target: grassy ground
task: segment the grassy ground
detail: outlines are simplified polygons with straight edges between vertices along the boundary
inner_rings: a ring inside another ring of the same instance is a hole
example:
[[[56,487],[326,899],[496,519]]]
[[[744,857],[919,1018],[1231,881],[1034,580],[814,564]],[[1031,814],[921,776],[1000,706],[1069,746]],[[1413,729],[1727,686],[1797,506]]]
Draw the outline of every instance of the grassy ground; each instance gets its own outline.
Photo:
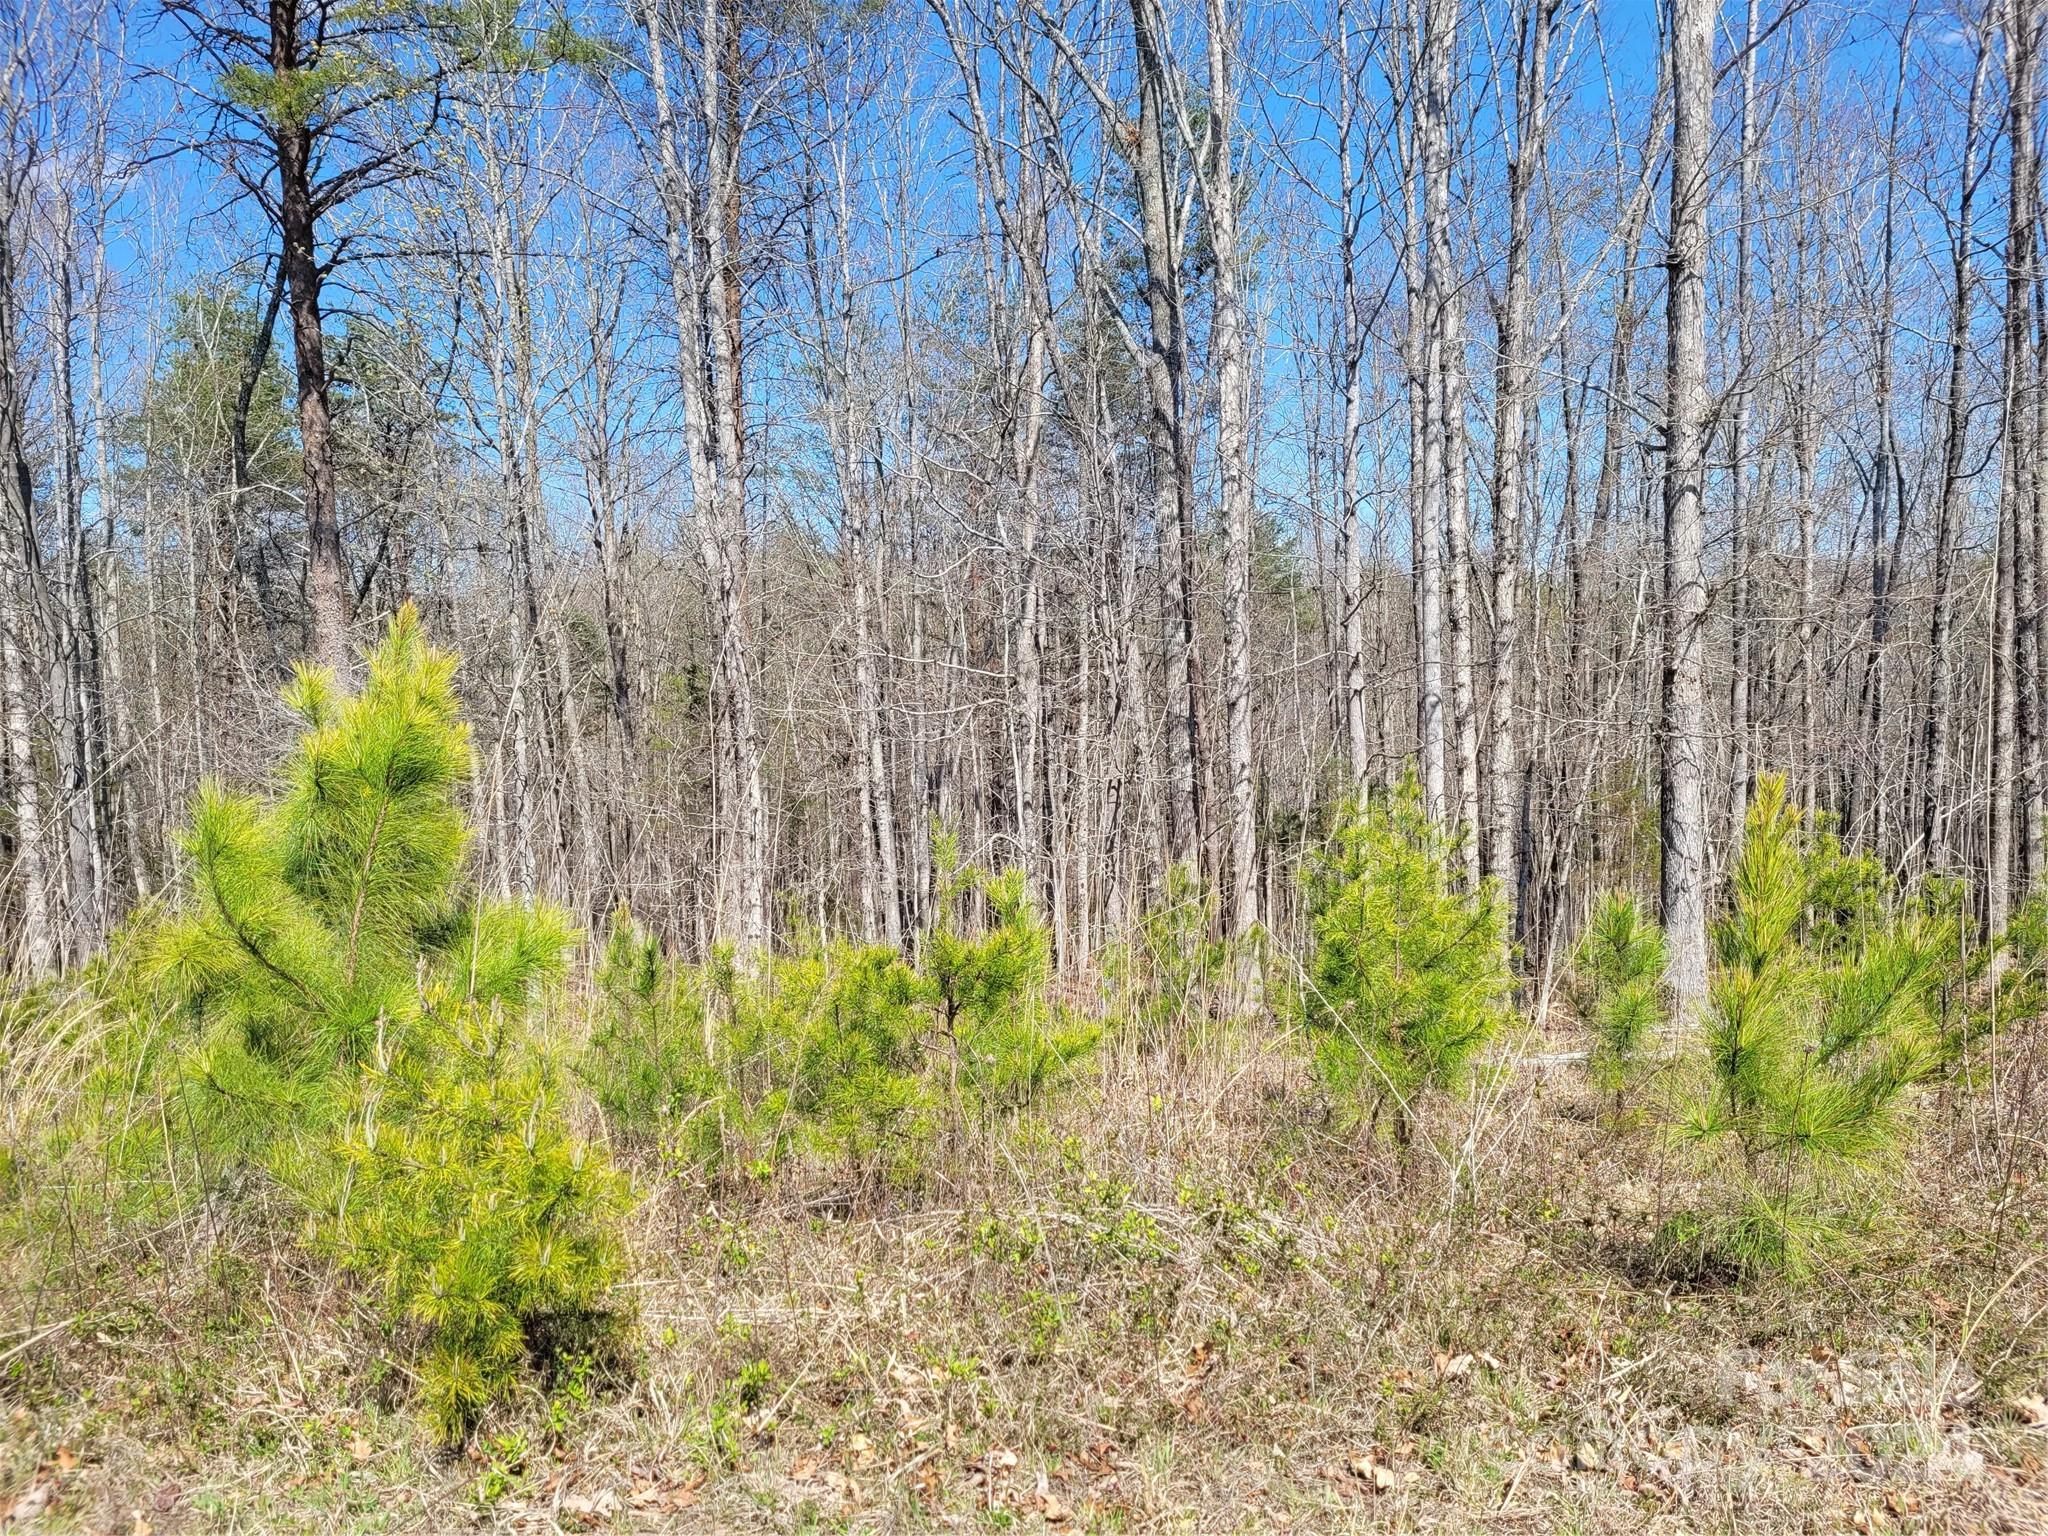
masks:
[[[466,1455],[440,1457],[404,1406],[404,1375],[338,1289],[261,1219],[182,1227],[108,1257],[86,1304],[0,1338],[0,1529],[57,1532],[524,1531],[2048,1531],[2048,1415],[2040,1334],[2048,1293],[2040,1190],[2015,1174],[2014,1140],[1981,1105],[1935,1108],[1890,1222],[1849,1266],[1800,1287],[1674,1286],[1645,1263],[1651,1233],[1688,1190],[1652,1137],[1615,1128],[1567,1068],[1517,1073],[1473,1108],[1441,1111],[1427,1153],[1408,1166],[1331,1129],[1292,1053],[1241,1039],[1177,1060],[1112,1055],[1039,1124],[942,1150],[916,1196],[856,1202],[830,1173],[721,1196],[643,1166],[635,1229],[639,1362],[629,1381],[565,1377],[489,1423]]]

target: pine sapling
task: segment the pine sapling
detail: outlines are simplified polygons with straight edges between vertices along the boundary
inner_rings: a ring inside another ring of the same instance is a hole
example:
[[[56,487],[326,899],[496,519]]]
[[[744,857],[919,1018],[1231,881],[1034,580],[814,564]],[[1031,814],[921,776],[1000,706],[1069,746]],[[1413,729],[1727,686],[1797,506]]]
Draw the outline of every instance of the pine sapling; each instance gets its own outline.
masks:
[[[1669,1233],[1692,1261],[1717,1256],[1741,1272],[1801,1272],[1846,1231],[1859,1195],[1875,1202],[1879,1188],[1869,1177],[1898,1155],[1911,1126],[1912,1090],[1939,1063],[1931,1016],[1940,938],[1914,910],[1862,914],[1844,923],[1832,901],[1831,861],[1811,859],[1800,814],[1787,800],[1782,777],[1760,779],[1732,877],[1730,908],[1718,923],[1699,1074],[1680,1120],[1681,1134],[1699,1153],[1722,1203]],[[1801,941],[1810,923],[1824,948]]]
[[[1598,899],[1577,952],[1570,996],[1577,1016],[1592,1037],[1587,1060],[1588,1074],[1600,1092],[1611,1094],[1616,1115],[1621,1112],[1625,1090],[1638,1072],[1645,1047],[1663,1021],[1662,982],[1665,958],[1662,930],[1649,919],[1634,895],[1611,891]]]
[[[1345,809],[1309,876],[1309,922],[1313,946],[1303,986],[1303,1006],[1323,1082],[1340,1098],[1370,1104],[1372,1125],[1385,1112],[1397,1146],[1409,1146],[1416,1112],[1425,1094],[1460,1091],[1475,1059],[1508,1022],[1511,982],[1500,900],[1492,884],[1463,888],[1453,837],[1429,819],[1412,776],[1391,793]]]
[[[465,881],[468,829],[458,801],[471,759],[454,689],[455,658],[428,646],[415,611],[404,608],[369,658],[362,690],[343,695],[327,672],[302,668],[286,696],[303,729],[270,794],[250,795],[210,785],[200,793],[189,838],[190,890],[150,937],[154,973],[188,1031],[179,1063],[190,1100],[180,1121],[208,1143],[204,1164],[222,1185],[266,1173],[295,1199],[314,1245],[368,1283],[393,1334],[418,1344],[421,1391],[439,1433],[458,1440],[488,1406],[511,1390],[518,1367],[571,1332],[586,1342],[615,1337],[624,1314],[609,1299],[623,1262],[617,1230],[624,1189],[601,1157],[568,1134],[555,1103],[552,1071],[524,1025],[544,983],[560,974],[576,933],[561,913],[538,903],[488,900]]]

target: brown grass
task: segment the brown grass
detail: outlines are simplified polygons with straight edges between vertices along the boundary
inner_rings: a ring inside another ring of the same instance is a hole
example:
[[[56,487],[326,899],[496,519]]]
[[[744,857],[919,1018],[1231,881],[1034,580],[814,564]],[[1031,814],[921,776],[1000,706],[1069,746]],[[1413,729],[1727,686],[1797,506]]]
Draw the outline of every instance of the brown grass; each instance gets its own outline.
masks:
[[[2047,1287],[2031,1098],[2006,1090],[1936,1103],[1889,1222],[1842,1268],[1807,1286],[1682,1290],[1644,1264],[1654,1226],[1689,1190],[1650,1134],[1613,1126],[1567,1067],[1508,1071],[1472,1105],[1437,1105],[1430,1152],[1407,1165],[1333,1128],[1288,1040],[1244,1031],[1171,1057],[1113,1050],[1040,1119],[939,1149],[923,1188],[859,1201],[819,1169],[764,1189],[708,1190],[645,1165],[634,1231],[641,1356],[634,1380],[543,1388],[484,1427],[466,1456],[439,1458],[404,1407],[404,1369],[339,1289],[259,1212],[188,1224],[94,1258],[63,1304],[7,1307],[0,1342],[0,1509],[35,1531],[1174,1531],[2048,1531],[2041,1460],[2048,1438],[2009,1402],[2041,1391]]]

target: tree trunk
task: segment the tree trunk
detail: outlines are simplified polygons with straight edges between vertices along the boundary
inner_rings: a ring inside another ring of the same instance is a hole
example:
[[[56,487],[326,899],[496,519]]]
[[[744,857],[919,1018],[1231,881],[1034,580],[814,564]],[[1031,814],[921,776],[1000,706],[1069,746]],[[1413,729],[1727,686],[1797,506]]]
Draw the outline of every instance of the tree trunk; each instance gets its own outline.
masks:
[[[1712,133],[1714,0],[1669,0],[1674,114],[1667,262],[1667,380],[1664,492],[1664,645],[1660,771],[1661,903],[1668,945],[1667,980],[1679,1018],[1695,1019],[1703,1005],[1707,978],[1704,795],[1705,716],[1703,646],[1707,601],[1703,561],[1704,430],[1706,409],[1705,328],[1706,213],[1710,197],[1708,162]]]
[[[1954,660],[1950,654],[1954,622],[1954,571],[1965,487],[1969,418],[1968,375],[1973,286],[1974,204],[1978,182],[1980,114],[1991,49],[1980,41],[1965,113],[1962,171],[1951,251],[1951,279],[1941,477],[1932,550],[1933,586],[1929,624],[1929,700],[1922,745],[1921,832],[1930,868],[1946,869],[1956,855],[1950,819],[1954,698]]]
[[[1559,0],[1525,0],[1517,15],[1515,133],[1507,165],[1508,228],[1503,295],[1497,317],[1495,457],[1493,479],[1493,639],[1491,667],[1488,831],[1484,846],[1486,874],[1498,881],[1513,913],[1516,938],[1522,937],[1520,858],[1521,762],[1516,733],[1519,646],[1518,584],[1522,560],[1521,511],[1531,372],[1529,299],[1532,210],[1529,195],[1544,156],[1548,114],[1549,46]]]
[[[1191,473],[1186,435],[1187,357],[1175,196],[1165,149],[1167,76],[1156,0],[1129,0],[1135,46],[1140,107],[1131,159],[1137,182],[1151,346],[1144,356],[1155,519],[1161,543],[1162,578],[1166,586],[1165,649],[1169,831],[1171,860],[1195,866],[1202,851],[1201,741],[1192,661],[1196,642]]]
[[[1218,389],[1217,453],[1225,526],[1226,730],[1231,802],[1230,879],[1227,926],[1233,936],[1245,936],[1259,921],[1252,718],[1251,629],[1251,562],[1253,491],[1249,438],[1250,344],[1239,268],[1237,190],[1232,168],[1232,137],[1236,129],[1228,56],[1233,36],[1224,0],[1207,0],[1209,103],[1209,162],[1204,193],[1215,279],[1211,349]]]
[[[338,520],[336,467],[321,303],[323,276],[317,253],[316,218],[312,189],[313,133],[300,123],[284,123],[274,131],[282,259],[287,283],[294,350],[307,534],[307,655],[343,676],[349,665],[348,623],[350,590]],[[269,0],[270,65],[280,81],[301,68],[298,0]]]
[[[14,256],[18,206],[12,181],[0,181],[0,734],[4,734],[15,865],[19,874],[20,948],[12,958],[31,980],[54,972],[62,952],[56,910],[47,871],[42,783],[31,732],[30,680],[35,661],[28,645],[35,632],[30,564],[35,552],[34,479],[24,439],[26,388],[18,351],[19,268]]]

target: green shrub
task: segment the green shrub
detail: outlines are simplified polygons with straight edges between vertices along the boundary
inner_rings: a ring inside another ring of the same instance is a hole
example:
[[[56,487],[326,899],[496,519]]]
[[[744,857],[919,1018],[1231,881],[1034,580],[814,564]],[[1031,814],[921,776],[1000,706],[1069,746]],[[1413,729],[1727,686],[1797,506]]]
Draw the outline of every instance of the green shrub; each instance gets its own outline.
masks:
[[[576,1066],[615,1135],[631,1143],[675,1142],[693,1162],[697,1151],[714,1158],[721,1143],[716,1100],[725,1085],[709,1059],[708,1012],[700,970],[669,963],[656,937],[641,930],[623,905],[614,914],[609,938],[594,974],[593,1028]],[[701,1111],[710,1106],[708,1141],[699,1149],[689,1143],[690,1134],[705,1131]]]
[[[621,910],[597,976],[599,1021],[577,1068],[615,1129],[630,1140],[658,1143],[670,1161],[713,1179],[770,1173],[796,1144],[857,1174],[906,1179],[916,1171],[915,1144],[928,1125],[928,1093],[921,1078],[923,1017],[918,978],[891,949],[822,942],[742,971],[723,951],[702,967],[673,963]]]
[[[1187,1050],[1209,1019],[1220,983],[1229,975],[1229,945],[1213,937],[1218,901],[1191,866],[1181,862],[1170,867],[1161,903],[1142,914],[1129,941],[1110,950],[1105,960],[1105,972],[1116,994],[1113,1006],[1134,1031],[1140,1044],[1150,1049]]]
[[[991,878],[960,865],[950,840],[941,836],[942,918],[923,941],[923,965],[915,967],[891,948],[818,939],[741,969],[723,952],[701,967],[670,962],[621,912],[597,976],[599,1022],[578,1067],[614,1126],[630,1139],[659,1141],[672,1160],[715,1178],[772,1172],[794,1148],[841,1167],[859,1182],[915,1180],[941,1104],[981,1117],[1025,1107],[1092,1044],[1096,1032],[1065,1019],[1043,996],[1048,957],[1044,929],[1030,909],[1020,874]],[[985,901],[990,920],[970,929],[963,914],[977,897]]]
[[[1611,1094],[1619,1111],[1625,1089],[1639,1069],[1644,1046],[1662,1022],[1662,978],[1665,956],[1662,930],[1647,918],[1638,899],[1625,892],[1608,892],[1597,901],[1577,951],[1569,997],[1575,1013],[1592,1037],[1586,1065],[1589,1077],[1601,1092]]]
[[[388,1326],[417,1338],[422,1395],[440,1432],[454,1439],[513,1385],[518,1365],[568,1327],[593,1338],[618,1327],[605,1299],[622,1266],[616,1222],[625,1196],[615,1174],[564,1130],[542,1059],[521,1026],[541,984],[561,972],[574,929],[546,906],[486,900],[463,881],[468,831],[456,800],[471,759],[453,688],[454,658],[430,647],[409,607],[370,656],[361,693],[341,695],[326,672],[302,669],[285,697],[305,726],[272,795],[257,797],[210,785],[200,794],[188,838],[190,889],[147,936],[155,977],[183,1026],[172,1087],[217,1188],[266,1171],[296,1198],[314,1245],[372,1284]]]
[[[616,1354],[618,1333],[612,1290],[626,1269],[619,1228],[628,1197],[624,1180],[563,1126],[552,1070],[500,1007],[484,1008],[460,998],[436,997],[424,1004],[406,1049],[366,1066],[352,1112],[340,1135],[284,1169],[308,1212],[313,1245],[370,1285],[388,1324],[418,1331],[424,1342],[418,1373],[420,1394],[440,1435],[458,1442],[486,1408],[510,1395],[529,1355],[555,1361]]]
[[[362,693],[339,698],[327,673],[303,668],[285,697],[306,728],[281,773],[281,792],[264,799],[210,784],[201,790],[185,845],[192,864],[187,898],[151,939],[157,974],[197,1035],[189,1063],[194,1080],[215,1097],[209,1113],[241,1131],[256,1152],[280,1129],[330,1125],[345,1106],[355,1071],[379,1045],[403,1044],[425,991],[436,986],[479,1005],[524,1010],[537,983],[560,972],[574,932],[562,915],[541,905],[486,901],[461,883],[468,833],[455,796],[469,769],[469,739],[453,694],[454,658],[427,646],[416,616],[407,608],[369,659]]]
[[[993,877],[960,862],[953,839],[942,835],[936,851],[942,880],[937,922],[923,940],[922,981],[948,1055],[956,1101],[968,1111],[985,1117],[1030,1106],[1056,1076],[1091,1050],[1099,1034],[1094,1027],[1068,1017],[1043,995],[1050,962],[1046,932],[1030,907],[1021,870]],[[976,892],[986,900],[990,920],[976,933],[960,922],[961,910]]]
[[[1454,839],[1430,821],[1412,777],[1392,793],[1346,809],[1309,875],[1309,919],[1312,949],[1303,990],[1305,1019],[1315,1043],[1315,1063],[1327,1087],[1341,1099],[1370,1101],[1374,1123],[1386,1111],[1397,1146],[1409,1144],[1414,1111],[1425,1092],[1459,1090],[1472,1061],[1506,1023],[1511,985],[1500,905],[1492,885],[1461,890]]]
[[[930,1126],[930,1092],[920,1073],[923,1061],[919,979],[897,954],[888,947],[838,945],[787,965],[780,983],[785,992],[795,991],[803,1004],[794,1016],[802,1022],[788,1092],[789,1109],[807,1126],[811,1146],[861,1179],[876,1172],[900,1182],[915,1177],[919,1148]]]
[[[1965,927],[1959,910],[1947,917],[1953,942],[1940,1013],[1944,1066],[1965,1081],[1979,1076],[1989,1061],[1984,1047],[1996,1037],[2040,1022],[2048,1013],[2048,897],[2036,892],[2023,902],[1994,942],[1965,950],[1960,939]]]
[[[1698,1070],[1680,1114],[1679,1132],[1700,1155],[1718,1204],[1690,1217],[1677,1257],[1686,1262],[1723,1262],[1744,1273],[1801,1271],[1847,1230],[1853,1214],[1881,1201],[1878,1173],[1899,1153],[1911,1123],[1912,1088],[1939,1064],[1931,1013],[1941,936],[1917,910],[1860,905],[1853,921],[1841,921],[1835,865],[1824,846],[1816,860],[1780,777],[1765,777],[1751,802],[1741,854],[1732,873],[1730,906],[1714,929],[1714,958]]]

